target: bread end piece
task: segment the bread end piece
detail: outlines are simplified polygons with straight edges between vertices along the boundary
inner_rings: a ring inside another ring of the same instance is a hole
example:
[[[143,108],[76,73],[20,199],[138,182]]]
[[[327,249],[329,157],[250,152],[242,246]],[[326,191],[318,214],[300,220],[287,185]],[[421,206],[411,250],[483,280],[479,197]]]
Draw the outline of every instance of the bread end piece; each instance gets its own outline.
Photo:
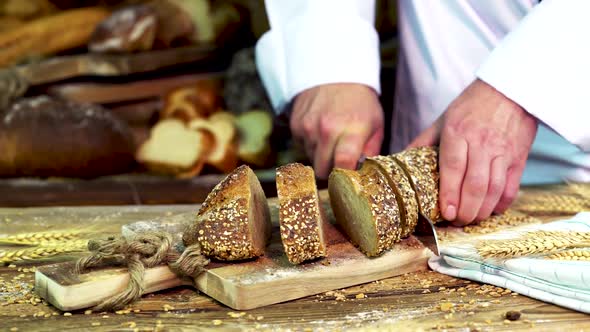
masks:
[[[324,233],[325,216],[320,206],[313,168],[297,163],[292,163],[278,168],[276,184],[279,201],[279,210],[280,232],[283,245],[288,258],[292,264],[296,264],[326,256],[326,239]]]
[[[336,168],[332,172],[328,181],[329,192],[332,208],[338,222],[351,240],[364,253],[370,257],[379,255],[391,248],[400,238],[400,216],[396,198],[393,191],[382,174],[374,170],[362,175],[355,171]]]
[[[410,178],[413,187],[416,193],[419,206],[422,214],[428,217],[434,222],[441,221],[442,219],[439,208],[439,183],[438,160],[438,150],[434,147],[419,147],[400,152],[391,156],[406,172]]]
[[[271,234],[271,225],[269,208],[266,197],[256,176],[248,166],[243,165],[237,168],[215,187],[202,205],[197,215],[196,222],[188,227],[182,239],[187,246],[198,242],[206,256],[220,260],[229,261],[248,259],[263,255]]]

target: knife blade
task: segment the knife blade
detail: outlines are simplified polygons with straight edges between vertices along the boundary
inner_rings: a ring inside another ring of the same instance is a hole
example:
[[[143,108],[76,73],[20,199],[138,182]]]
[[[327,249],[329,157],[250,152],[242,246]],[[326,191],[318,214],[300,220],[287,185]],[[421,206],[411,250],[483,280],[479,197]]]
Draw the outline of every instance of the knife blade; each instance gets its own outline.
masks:
[[[436,255],[438,256],[440,255],[438,238],[434,224],[430,219],[421,213],[420,213],[418,218],[418,222],[415,229],[414,236],[423,244],[429,249]]]

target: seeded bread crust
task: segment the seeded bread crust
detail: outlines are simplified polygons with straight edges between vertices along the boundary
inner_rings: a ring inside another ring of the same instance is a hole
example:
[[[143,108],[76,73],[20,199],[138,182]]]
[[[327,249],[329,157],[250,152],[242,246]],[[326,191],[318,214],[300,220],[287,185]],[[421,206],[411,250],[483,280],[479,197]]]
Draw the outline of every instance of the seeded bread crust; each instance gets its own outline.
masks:
[[[190,225],[183,235],[184,244],[188,246],[195,243],[200,243],[203,254],[209,257],[226,261],[240,260],[252,258],[262,255],[270,237],[271,226],[269,208],[257,178],[248,166],[243,165],[237,168],[222,181],[210,192],[197,215],[197,220],[194,224]],[[256,238],[262,239],[262,243],[257,243]],[[259,231],[263,234],[255,234]]]
[[[375,169],[384,174],[387,179],[390,186],[395,193],[400,210],[401,230],[401,238],[405,238],[413,232],[418,220],[418,203],[416,199],[416,194],[411,185],[410,180],[403,170],[393,159],[382,156],[377,156],[366,159],[360,171],[361,174],[365,174]]]
[[[306,261],[326,256],[326,240],[324,236],[324,215],[321,210],[313,168],[298,163],[294,163],[277,168],[277,191],[279,202],[279,210],[280,232],[283,245],[289,261],[293,264],[299,264]]]
[[[371,170],[361,176],[357,171],[341,169],[336,168],[332,172],[330,176],[328,185],[331,202],[337,221],[348,234],[348,236],[359,248],[366,255],[370,257],[380,255],[385,251],[392,248],[400,239],[401,230],[400,225],[400,215],[397,200],[395,194],[384,176],[376,170]],[[372,251],[362,247],[359,243],[355,243],[355,236],[356,229],[352,229],[348,225],[347,218],[351,218],[352,214],[348,209],[353,208],[342,204],[339,195],[354,195],[360,200],[364,200],[370,208],[371,219],[361,221],[368,224],[375,229],[376,239],[370,239],[374,244],[376,241],[376,249]],[[339,176],[346,177],[352,184],[354,188],[354,192],[350,193],[345,193],[343,188],[338,188],[335,178]]]
[[[438,201],[439,193],[438,150],[432,147],[419,147],[400,152],[391,156],[404,170],[410,177],[412,186],[416,193],[417,200],[420,208],[421,213],[427,216],[434,222],[443,220],[440,214]]]

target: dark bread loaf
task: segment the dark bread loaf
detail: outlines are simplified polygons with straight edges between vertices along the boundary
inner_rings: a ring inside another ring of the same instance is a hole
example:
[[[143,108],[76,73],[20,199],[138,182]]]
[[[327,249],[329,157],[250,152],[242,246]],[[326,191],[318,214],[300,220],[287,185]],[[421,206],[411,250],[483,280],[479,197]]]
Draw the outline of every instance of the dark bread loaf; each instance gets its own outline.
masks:
[[[127,124],[108,111],[97,105],[85,104],[39,96],[18,101],[4,111],[0,111],[0,177],[21,177],[25,176],[44,177],[70,177],[89,178],[131,171],[135,165],[133,136]]]
[[[319,201],[313,168],[297,163],[292,163],[278,168],[276,181],[279,204],[279,210],[280,232],[283,245],[289,261],[293,264],[299,264],[306,261],[326,256],[326,240],[324,234],[324,216]]]
[[[409,178],[405,172],[393,158],[382,156],[367,158],[363,164],[360,173],[365,174],[376,170],[383,173],[387,179],[390,186],[396,194],[397,201],[400,208],[401,232],[401,237],[404,238],[408,236],[413,232],[418,220],[418,204],[415,191],[412,186]]]
[[[330,201],[336,220],[354,244],[358,246],[360,250],[368,256],[377,256],[390,249],[400,240],[400,215],[396,196],[383,174],[376,169],[372,169],[361,175],[356,171],[335,168],[331,173],[328,182]]]
[[[190,225],[183,234],[183,241],[186,246],[199,243],[203,254],[211,258],[227,261],[242,260],[257,257],[263,254],[271,234],[271,225],[269,207],[263,190],[256,176],[248,166],[244,165],[237,168],[216,186],[207,197],[199,210],[195,223]]]

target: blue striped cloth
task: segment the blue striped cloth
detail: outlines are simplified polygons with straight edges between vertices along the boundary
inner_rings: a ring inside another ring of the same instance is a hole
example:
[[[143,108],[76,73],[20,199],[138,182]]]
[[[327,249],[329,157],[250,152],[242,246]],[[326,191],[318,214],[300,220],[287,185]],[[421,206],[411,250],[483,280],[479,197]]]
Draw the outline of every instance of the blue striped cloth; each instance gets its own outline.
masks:
[[[552,260],[539,255],[508,259],[483,259],[477,252],[474,245],[481,240],[507,239],[517,237],[523,232],[539,230],[590,232],[590,212],[583,212],[570,219],[538,225],[531,225],[510,230],[486,235],[463,242],[451,243],[442,247],[440,256],[432,256],[429,261],[429,267],[438,272],[460,278],[468,279],[509,289],[520,294],[543,301],[585,313],[590,313],[590,261]]]

